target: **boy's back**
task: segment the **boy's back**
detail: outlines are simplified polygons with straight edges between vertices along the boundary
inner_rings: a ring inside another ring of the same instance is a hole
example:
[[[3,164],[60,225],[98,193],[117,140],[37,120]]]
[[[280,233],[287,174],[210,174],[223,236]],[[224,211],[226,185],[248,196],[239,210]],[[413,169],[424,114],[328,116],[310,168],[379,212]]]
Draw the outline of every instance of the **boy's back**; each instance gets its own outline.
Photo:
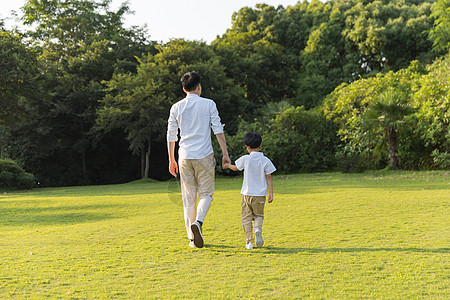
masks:
[[[267,196],[267,184],[266,175],[273,173],[276,169],[272,162],[268,158],[264,156],[262,152],[254,151],[249,154],[250,155],[245,155],[236,160],[235,164],[238,170],[244,170],[244,177],[241,192],[242,195],[253,196]]]

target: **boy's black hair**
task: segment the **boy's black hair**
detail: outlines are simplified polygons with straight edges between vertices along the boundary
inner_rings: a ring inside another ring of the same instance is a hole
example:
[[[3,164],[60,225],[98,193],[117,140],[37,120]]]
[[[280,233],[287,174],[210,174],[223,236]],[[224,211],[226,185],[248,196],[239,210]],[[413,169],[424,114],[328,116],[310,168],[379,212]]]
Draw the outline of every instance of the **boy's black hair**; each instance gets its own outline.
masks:
[[[255,132],[250,132],[244,135],[244,144],[252,149],[256,149],[260,147],[262,143],[262,136]]]
[[[182,86],[187,92],[191,92],[195,90],[200,83],[200,76],[195,72],[189,72],[185,74],[181,77]]]

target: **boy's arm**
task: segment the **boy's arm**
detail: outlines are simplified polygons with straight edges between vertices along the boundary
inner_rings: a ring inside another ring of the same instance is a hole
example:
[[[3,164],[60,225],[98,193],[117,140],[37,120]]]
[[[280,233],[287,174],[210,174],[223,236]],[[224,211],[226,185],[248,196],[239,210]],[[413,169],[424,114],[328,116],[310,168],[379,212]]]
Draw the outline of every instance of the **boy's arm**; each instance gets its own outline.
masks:
[[[266,175],[267,183],[269,190],[268,203],[272,203],[273,199],[273,187],[272,178],[271,174],[267,174],[269,175]]]
[[[225,163],[223,168],[226,169],[230,169],[234,171],[238,171],[238,168],[234,165],[233,165],[230,163]]]

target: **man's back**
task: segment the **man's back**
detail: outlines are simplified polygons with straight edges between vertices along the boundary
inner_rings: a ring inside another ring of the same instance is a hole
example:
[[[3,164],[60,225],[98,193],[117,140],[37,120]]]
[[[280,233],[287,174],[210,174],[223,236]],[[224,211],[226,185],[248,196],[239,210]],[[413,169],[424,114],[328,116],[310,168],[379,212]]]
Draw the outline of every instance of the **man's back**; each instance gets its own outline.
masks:
[[[211,141],[211,128],[215,134],[223,133],[223,130],[215,103],[209,99],[203,98],[195,94],[188,94],[186,98],[174,104],[171,109],[169,118],[168,131],[168,141],[177,141],[177,129],[180,128],[180,142],[179,157],[183,159],[200,159],[207,156],[213,152]]]

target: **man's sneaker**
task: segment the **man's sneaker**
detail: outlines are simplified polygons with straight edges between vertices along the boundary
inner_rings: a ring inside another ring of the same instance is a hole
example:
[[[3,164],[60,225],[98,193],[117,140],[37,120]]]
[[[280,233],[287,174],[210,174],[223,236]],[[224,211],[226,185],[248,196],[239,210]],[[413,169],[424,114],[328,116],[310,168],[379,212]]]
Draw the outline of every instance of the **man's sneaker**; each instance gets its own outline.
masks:
[[[252,242],[248,242],[245,247],[246,249],[251,250],[253,249],[253,243]]]
[[[263,246],[264,242],[262,236],[262,231],[259,229],[255,229],[255,234],[256,246],[261,247]]]
[[[190,240],[189,246],[193,248],[197,248],[192,240],[191,242]]]
[[[194,245],[199,248],[202,248],[204,244],[204,242],[202,234],[202,227],[196,220],[195,222],[191,224],[191,230],[193,234],[194,238],[193,239]]]

